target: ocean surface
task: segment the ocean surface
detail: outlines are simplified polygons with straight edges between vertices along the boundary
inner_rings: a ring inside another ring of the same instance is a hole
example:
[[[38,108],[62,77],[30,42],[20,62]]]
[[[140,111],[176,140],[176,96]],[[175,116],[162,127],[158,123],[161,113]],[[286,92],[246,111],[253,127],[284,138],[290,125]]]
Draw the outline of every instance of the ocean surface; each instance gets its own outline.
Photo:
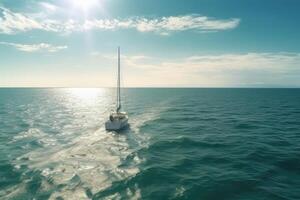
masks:
[[[110,110],[114,108],[115,96],[115,89],[69,89],[0,89],[0,199],[36,199],[75,199],[184,199],[207,200],[233,199],[244,200],[300,200],[300,89],[124,89],[122,93],[124,102],[122,107],[130,116],[130,127],[119,133],[105,131],[104,123],[108,118]]]

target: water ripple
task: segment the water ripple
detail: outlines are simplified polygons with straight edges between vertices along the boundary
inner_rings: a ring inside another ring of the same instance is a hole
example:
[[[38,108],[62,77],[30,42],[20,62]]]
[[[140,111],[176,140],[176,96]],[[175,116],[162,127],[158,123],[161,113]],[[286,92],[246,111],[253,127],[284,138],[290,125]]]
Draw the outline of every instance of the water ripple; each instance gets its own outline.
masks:
[[[0,89],[0,199],[211,199],[300,199],[300,157],[299,153],[300,109],[300,90],[242,89],[124,89],[124,109],[130,114],[130,128],[119,133],[105,131],[103,125],[113,105],[115,91],[111,89]]]

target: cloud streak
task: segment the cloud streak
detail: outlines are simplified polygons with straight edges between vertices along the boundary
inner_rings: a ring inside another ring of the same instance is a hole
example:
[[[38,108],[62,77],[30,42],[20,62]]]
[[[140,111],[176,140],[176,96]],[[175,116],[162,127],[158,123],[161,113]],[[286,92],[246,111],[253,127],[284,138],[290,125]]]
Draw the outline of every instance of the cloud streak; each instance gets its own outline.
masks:
[[[168,35],[173,32],[186,31],[190,30],[198,32],[221,31],[233,29],[239,25],[240,19],[235,18],[229,19],[217,19],[205,16],[195,15],[172,16],[155,18],[135,17],[124,19],[88,19],[80,22],[72,19],[64,20],[65,21],[60,20],[32,17],[35,15],[28,15],[20,13],[16,13],[4,7],[0,7],[0,12],[2,13],[2,17],[0,17],[0,33],[5,34],[15,34],[19,32],[24,32],[34,30],[41,30],[45,31],[65,33],[87,31],[92,30],[105,30],[134,29],[140,32],[150,32],[162,35]],[[44,4],[48,9],[54,9],[56,8],[48,4]]]
[[[283,53],[256,53],[234,54],[206,55],[199,55],[173,59],[169,59],[156,58],[143,55],[125,56],[122,57],[126,73],[128,86],[135,86],[143,83],[143,86],[202,86],[206,87],[235,86],[274,86],[278,85],[285,86],[300,86],[300,53]],[[113,59],[115,57],[110,57],[106,55],[102,58]]]
[[[25,32],[33,30],[40,30],[52,32],[60,32],[65,33],[79,29],[81,27],[73,20],[68,20],[63,22],[57,21],[59,20],[46,19],[42,18],[42,19],[34,17],[30,15],[27,15],[13,12],[8,9],[1,7],[0,6],[0,11],[2,11],[2,17],[0,17],[0,33],[5,34],[15,34],[21,32]]]
[[[231,69],[240,70],[251,70],[256,69],[261,70],[278,68],[276,69],[286,69],[286,67],[294,67],[298,68],[300,61],[300,53],[287,53],[283,52],[281,53],[257,53],[235,54],[207,55],[199,55],[187,57],[170,61],[165,60],[159,63],[159,65],[153,65],[156,66],[152,69],[176,68],[180,68],[184,66],[184,69],[190,69],[192,68],[197,71],[197,70],[201,71],[202,69],[207,70],[227,70]],[[133,56],[129,57],[125,57],[126,61],[130,61],[132,67],[140,67],[145,68],[140,62],[144,61],[146,57],[148,61],[152,57],[144,56]],[[152,58],[153,61],[159,59],[155,58]],[[133,59],[137,57],[139,59]],[[131,62],[135,60],[137,62]]]
[[[2,12],[2,16],[0,19],[0,32],[6,34],[11,34],[15,32],[22,32],[35,29],[41,29],[43,28],[41,24],[35,20],[22,14],[18,13],[14,13],[7,9],[2,7],[0,7],[0,11]]]
[[[41,51],[53,53],[60,51],[67,48],[67,46],[56,46],[49,44],[45,43],[33,44],[22,44],[14,43],[4,42],[0,42],[0,44],[5,45],[11,46],[15,48],[20,51],[27,52],[39,52]]]
[[[143,17],[139,17],[132,19],[120,20],[116,19],[112,20],[89,20],[85,22],[84,27],[86,29],[102,29],[107,30],[124,29],[128,29],[130,28],[135,29],[140,32],[153,32],[158,33],[163,35],[167,35],[173,32],[192,30],[199,31],[219,31],[233,29],[239,25],[240,21],[239,19],[218,20],[204,16],[192,15],[186,15],[184,16],[175,16],[165,17],[153,19],[148,19]]]

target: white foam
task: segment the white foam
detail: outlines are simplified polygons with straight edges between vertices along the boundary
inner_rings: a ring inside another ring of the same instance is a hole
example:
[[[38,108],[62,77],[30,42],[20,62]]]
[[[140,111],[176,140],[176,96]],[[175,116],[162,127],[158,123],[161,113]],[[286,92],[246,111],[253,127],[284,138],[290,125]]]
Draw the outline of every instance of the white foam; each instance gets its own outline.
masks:
[[[21,159],[17,160],[16,166],[21,162],[25,162],[31,170],[41,170],[41,175],[45,177],[45,181],[50,179],[54,185],[59,185],[64,184],[68,185],[72,184],[74,176],[78,176],[80,180],[80,185],[71,191],[67,187],[52,194],[50,199],[54,199],[59,196],[63,197],[65,199],[82,199],[86,198],[85,191],[83,188],[87,188],[94,194],[111,186],[114,181],[119,181],[135,175],[139,172],[138,166],[142,160],[134,152],[137,147],[131,147],[126,134],[120,135],[108,133],[102,128],[98,130],[98,131],[83,135],[74,139],[67,145],[56,144],[42,149],[37,149],[21,157],[28,157],[29,159],[25,161]],[[38,130],[32,131],[32,130],[22,136],[48,137]],[[126,158],[126,157],[132,154],[134,154],[133,162],[126,167],[119,167]]]

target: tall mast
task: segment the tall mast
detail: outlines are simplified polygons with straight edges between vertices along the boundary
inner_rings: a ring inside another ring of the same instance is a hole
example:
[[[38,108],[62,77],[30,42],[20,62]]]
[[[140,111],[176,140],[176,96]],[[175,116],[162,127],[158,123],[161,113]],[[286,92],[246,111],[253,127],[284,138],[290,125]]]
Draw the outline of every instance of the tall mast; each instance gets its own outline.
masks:
[[[120,111],[121,107],[121,101],[120,86],[120,47],[118,47],[118,74],[117,89],[117,113]]]

